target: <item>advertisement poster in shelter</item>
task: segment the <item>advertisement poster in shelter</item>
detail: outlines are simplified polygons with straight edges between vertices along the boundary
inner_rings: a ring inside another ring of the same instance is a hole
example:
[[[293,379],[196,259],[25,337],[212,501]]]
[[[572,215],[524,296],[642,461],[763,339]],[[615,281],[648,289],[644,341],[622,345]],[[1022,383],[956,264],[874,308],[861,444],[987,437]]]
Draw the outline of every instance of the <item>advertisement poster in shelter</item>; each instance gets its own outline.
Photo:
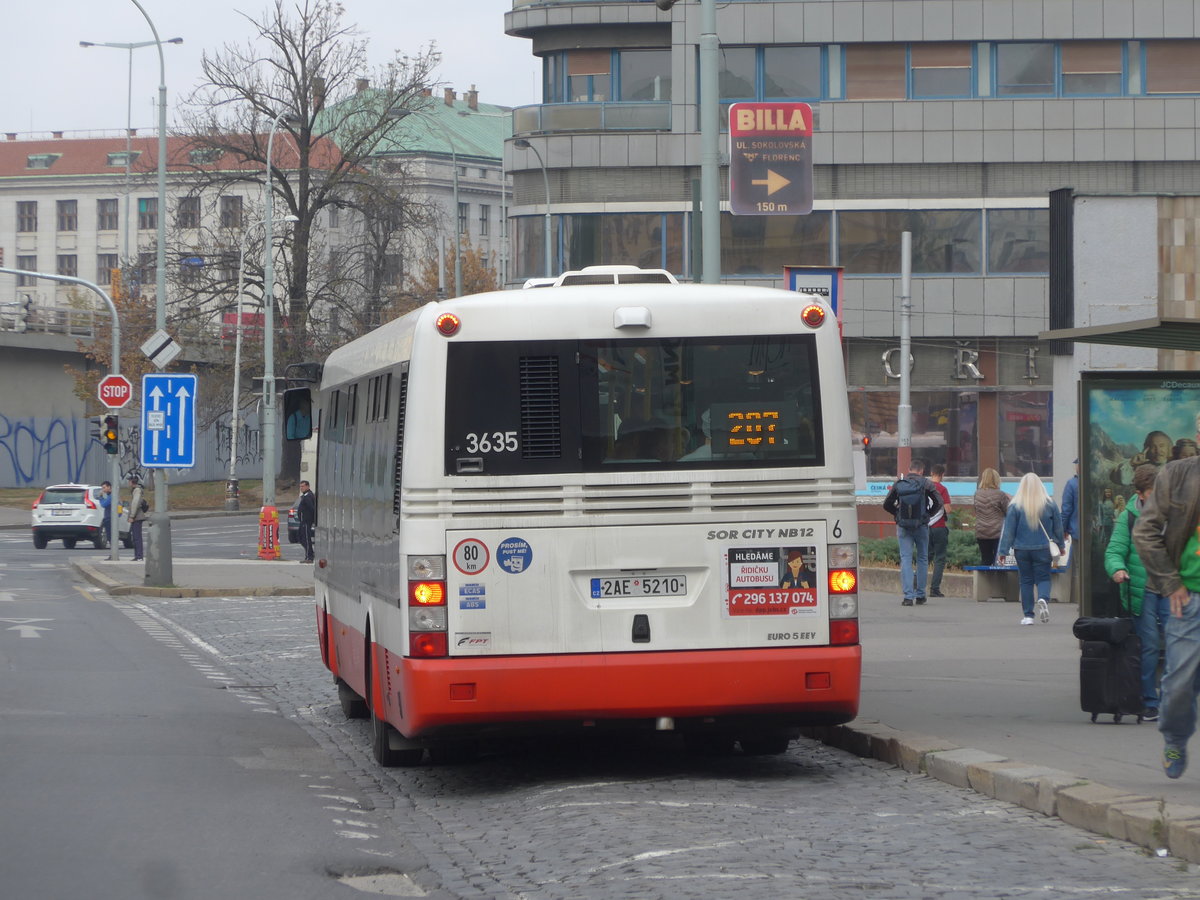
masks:
[[[1121,601],[1120,589],[1107,577],[1103,557],[1118,521],[1138,502],[1132,475],[1141,464],[1160,468],[1171,460],[1198,455],[1197,435],[1200,412],[1200,372],[1086,372],[1081,374],[1080,399],[1080,526],[1082,547],[1075,559],[1082,567],[1082,602],[1080,612],[1084,615],[1116,615]],[[1056,490],[1056,498],[1061,502],[1062,490]]]

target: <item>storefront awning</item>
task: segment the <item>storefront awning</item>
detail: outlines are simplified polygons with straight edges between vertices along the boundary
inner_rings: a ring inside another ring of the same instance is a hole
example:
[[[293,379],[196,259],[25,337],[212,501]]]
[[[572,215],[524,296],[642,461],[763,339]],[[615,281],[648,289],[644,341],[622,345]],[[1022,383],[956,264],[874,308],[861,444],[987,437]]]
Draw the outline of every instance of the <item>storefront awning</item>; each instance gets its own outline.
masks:
[[[1200,320],[1155,317],[1136,321],[1040,332],[1037,337],[1042,341],[1065,340],[1089,343],[1180,350],[1200,350]]]

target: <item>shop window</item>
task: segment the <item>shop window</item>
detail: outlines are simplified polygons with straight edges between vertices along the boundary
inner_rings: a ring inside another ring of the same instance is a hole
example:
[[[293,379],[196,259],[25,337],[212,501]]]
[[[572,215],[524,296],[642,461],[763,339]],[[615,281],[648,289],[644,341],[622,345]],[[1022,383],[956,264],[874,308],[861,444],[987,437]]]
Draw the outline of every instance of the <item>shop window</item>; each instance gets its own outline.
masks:
[[[998,406],[999,470],[1003,477],[1015,477],[1031,472],[1044,477],[1052,476],[1052,429],[1049,392],[1014,392],[1000,394]]]
[[[1200,40],[1171,40],[1167,41],[1152,41],[1145,44],[1146,93],[1151,94],[1200,93]]]
[[[996,70],[996,96],[1049,96],[1055,94],[1055,45],[1051,43],[1000,43],[994,47]]]
[[[970,45],[965,43],[930,43],[926,44],[912,44],[910,52],[910,60],[912,84],[911,94],[913,98],[933,98],[968,97],[972,95],[972,50]]]
[[[894,275],[900,272],[900,233],[906,230],[912,232],[912,272],[921,275],[981,273],[981,210],[855,210],[839,212],[837,222],[838,264],[844,267],[847,274],[874,275]]]
[[[929,464],[944,463],[949,477],[978,477],[978,392],[943,390],[939,391],[912,391],[911,396],[912,415],[911,422],[912,456],[924,459]],[[855,438],[870,437],[866,452],[867,477],[895,480],[898,464],[898,409],[895,391],[855,391],[850,393],[851,429]]]
[[[845,95],[847,100],[906,99],[906,47],[901,44],[854,44],[845,47]]]
[[[1043,274],[1049,271],[1049,211],[1045,209],[994,209],[987,212],[988,274]]]
[[[1066,96],[1083,95],[1118,95],[1122,93],[1123,58],[1121,42],[1111,41],[1064,42],[1061,47],[1062,94]]]
[[[781,277],[785,265],[829,265],[831,258],[831,212],[815,211],[807,216],[737,216],[727,213],[721,214],[722,271],[727,275]]]

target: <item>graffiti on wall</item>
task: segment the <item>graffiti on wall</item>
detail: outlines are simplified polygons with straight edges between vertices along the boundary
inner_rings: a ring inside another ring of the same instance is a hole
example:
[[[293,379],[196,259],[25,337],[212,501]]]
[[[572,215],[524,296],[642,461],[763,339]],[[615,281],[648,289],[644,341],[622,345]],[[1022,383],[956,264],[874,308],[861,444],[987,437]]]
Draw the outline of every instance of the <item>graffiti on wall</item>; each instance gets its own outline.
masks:
[[[96,483],[109,477],[112,457],[105,453],[103,444],[95,430],[96,417],[11,417],[0,413],[0,488],[39,486],[57,483]],[[180,481],[221,479],[227,475],[232,443],[230,422],[217,422],[197,437],[197,466],[190,470],[176,470],[185,475]],[[150,474],[141,468],[141,429],[136,420],[125,419],[120,429],[118,462],[122,480],[132,473],[145,478]],[[261,429],[256,421],[243,421],[239,423],[237,466],[249,468],[262,462]]]
[[[49,483],[57,480],[77,482],[84,477],[85,466],[90,455],[105,456],[103,446],[91,432],[95,419],[54,417],[40,418],[13,418],[0,414],[0,485],[21,486]]]

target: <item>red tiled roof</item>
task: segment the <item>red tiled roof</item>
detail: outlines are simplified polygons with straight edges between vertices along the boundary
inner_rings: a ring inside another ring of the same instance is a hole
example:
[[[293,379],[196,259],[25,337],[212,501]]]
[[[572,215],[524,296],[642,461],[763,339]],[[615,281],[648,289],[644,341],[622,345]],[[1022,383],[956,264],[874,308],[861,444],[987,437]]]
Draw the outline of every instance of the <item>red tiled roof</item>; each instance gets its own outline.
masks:
[[[124,161],[115,166],[108,164],[109,154],[126,152],[126,140],[123,136],[102,138],[25,140],[0,140],[0,178],[79,175],[124,174]],[[189,151],[201,148],[190,137],[167,137],[167,171],[193,171],[197,169],[224,171],[239,169],[261,171],[261,163],[238,161],[230,153],[210,163],[198,164],[191,160]],[[156,136],[137,136],[128,143],[133,153],[139,153],[132,166],[132,171],[141,174],[157,171],[158,143]],[[312,167],[320,169],[331,168],[341,157],[336,145],[328,139],[319,139],[314,146],[310,157]],[[290,135],[277,133],[272,150],[277,164],[282,169],[296,168],[297,159]],[[58,157],[49,168],[29,168],[29,157],[52,154]]]

